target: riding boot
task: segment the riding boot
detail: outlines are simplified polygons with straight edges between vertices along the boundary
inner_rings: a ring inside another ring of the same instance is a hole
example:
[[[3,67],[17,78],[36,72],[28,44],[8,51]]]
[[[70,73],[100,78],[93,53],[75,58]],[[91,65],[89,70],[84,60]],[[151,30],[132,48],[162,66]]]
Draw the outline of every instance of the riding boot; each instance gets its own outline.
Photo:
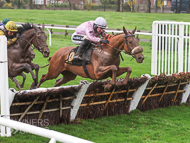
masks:
[[[80,45],[78,48],[78,49],[75,56],[72,58],[75,60],[83,60],[82,57],[82,51],[84,47],[88,44],[89,40],[85,39],[84,40]]]

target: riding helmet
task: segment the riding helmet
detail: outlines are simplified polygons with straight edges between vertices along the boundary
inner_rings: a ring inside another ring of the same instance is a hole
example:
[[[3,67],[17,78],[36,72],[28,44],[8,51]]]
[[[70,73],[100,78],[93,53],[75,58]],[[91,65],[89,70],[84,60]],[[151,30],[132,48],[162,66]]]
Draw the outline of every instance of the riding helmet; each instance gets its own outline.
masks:
[[[13,32],[17,32],[17,28],[15,23],[12,21],[11,21],[7,22],[7,24],[5,26],[6,30],[9,31]]]
[[[107,25],[107,24],[106,20],[102,17],[98,17],[97,19],[96,17],[94,24],[95,24],[99,27],[103,29],[108,28]]]
[[[8,18],[4,18],[3,21],[3,25],[6,25],[7,22],[11,20]]]

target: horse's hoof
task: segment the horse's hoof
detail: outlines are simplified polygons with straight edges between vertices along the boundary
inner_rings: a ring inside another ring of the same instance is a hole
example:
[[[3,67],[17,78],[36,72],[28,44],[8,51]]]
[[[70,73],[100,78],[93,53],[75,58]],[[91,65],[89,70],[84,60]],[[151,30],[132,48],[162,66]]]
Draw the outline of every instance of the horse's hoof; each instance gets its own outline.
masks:
[[[35,83],[34,81],[31,85],[30,90],[32,89],[36,89],[38,87],[34,85],[36,84]]]
[[[117,84],[117,86],[122,86],[123,84],[123,82],[122,81],[118,81]]]
[[[105,84],[104,91],[106,92],[110,91],[112,87],[112,85],[111,84],[107,84],[106,86]]]

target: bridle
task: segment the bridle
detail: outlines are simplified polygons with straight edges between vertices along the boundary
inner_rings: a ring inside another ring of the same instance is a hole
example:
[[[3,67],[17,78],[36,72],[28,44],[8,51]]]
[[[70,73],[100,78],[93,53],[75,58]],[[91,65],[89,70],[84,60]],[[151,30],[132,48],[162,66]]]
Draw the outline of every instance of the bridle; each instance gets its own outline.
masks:
[[[109,46],[113,48],[118,51],[122,52],[131,56],[134,57],[133,53],[132,55],[132,50],[129,49],[129,45],[127,41],[127,38],[130,37],[135,37],[135,35],[124,35],[125,42],[127,46],[128,50],[128,52],[118,49],[109,44],[106,44]]]
[[[46,44],[43,44],[38,46],[38,42],[39,43],[37,39],[38,39],[37,36],[38,33],[46,33],[42,31],[38,32],[40,31],[36,32],[34,32],[34,36],[28,41],[28,40],[24,38],[21,40],[25,40],[28,44],[28,45],[32,47],[32,49],[39,49],[40,52],[42,52],[44,48],[45,45],[46,47]],[[34,47],[32,44],[32,41],[35,37],[35,41],[37,46]],[[24,49],[26,49],[27,45],[26,44]],[[42,48],[41,49],[41,47],[42,47]]]
[[[128,53],[125,51],[127,54],[132,56],[133,58],[134,56],[132,52],[133,51],[129,49],[129,46],[127,40],[128,37],[135,37],[135,35],[126,35],[124,36],[125,42],[126,44],[128,49]]]

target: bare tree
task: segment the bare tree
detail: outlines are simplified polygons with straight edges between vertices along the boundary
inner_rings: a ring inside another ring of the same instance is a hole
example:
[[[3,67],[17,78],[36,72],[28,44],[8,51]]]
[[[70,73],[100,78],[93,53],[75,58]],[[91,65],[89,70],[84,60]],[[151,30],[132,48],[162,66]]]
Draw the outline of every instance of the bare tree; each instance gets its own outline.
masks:
[[[68,0],[69,4],[69,8],[71,11],[71,7],[72,5],[70,0]]]
[[[120,0],[117,0],[117,10],[116,11],[120,12]]]
[[[33,4],[32,0],[29,0],[29,8],[32,9],[33,9]]]
[[[190,0],[188,0],[187,9],[187,13],[190,13]]]

